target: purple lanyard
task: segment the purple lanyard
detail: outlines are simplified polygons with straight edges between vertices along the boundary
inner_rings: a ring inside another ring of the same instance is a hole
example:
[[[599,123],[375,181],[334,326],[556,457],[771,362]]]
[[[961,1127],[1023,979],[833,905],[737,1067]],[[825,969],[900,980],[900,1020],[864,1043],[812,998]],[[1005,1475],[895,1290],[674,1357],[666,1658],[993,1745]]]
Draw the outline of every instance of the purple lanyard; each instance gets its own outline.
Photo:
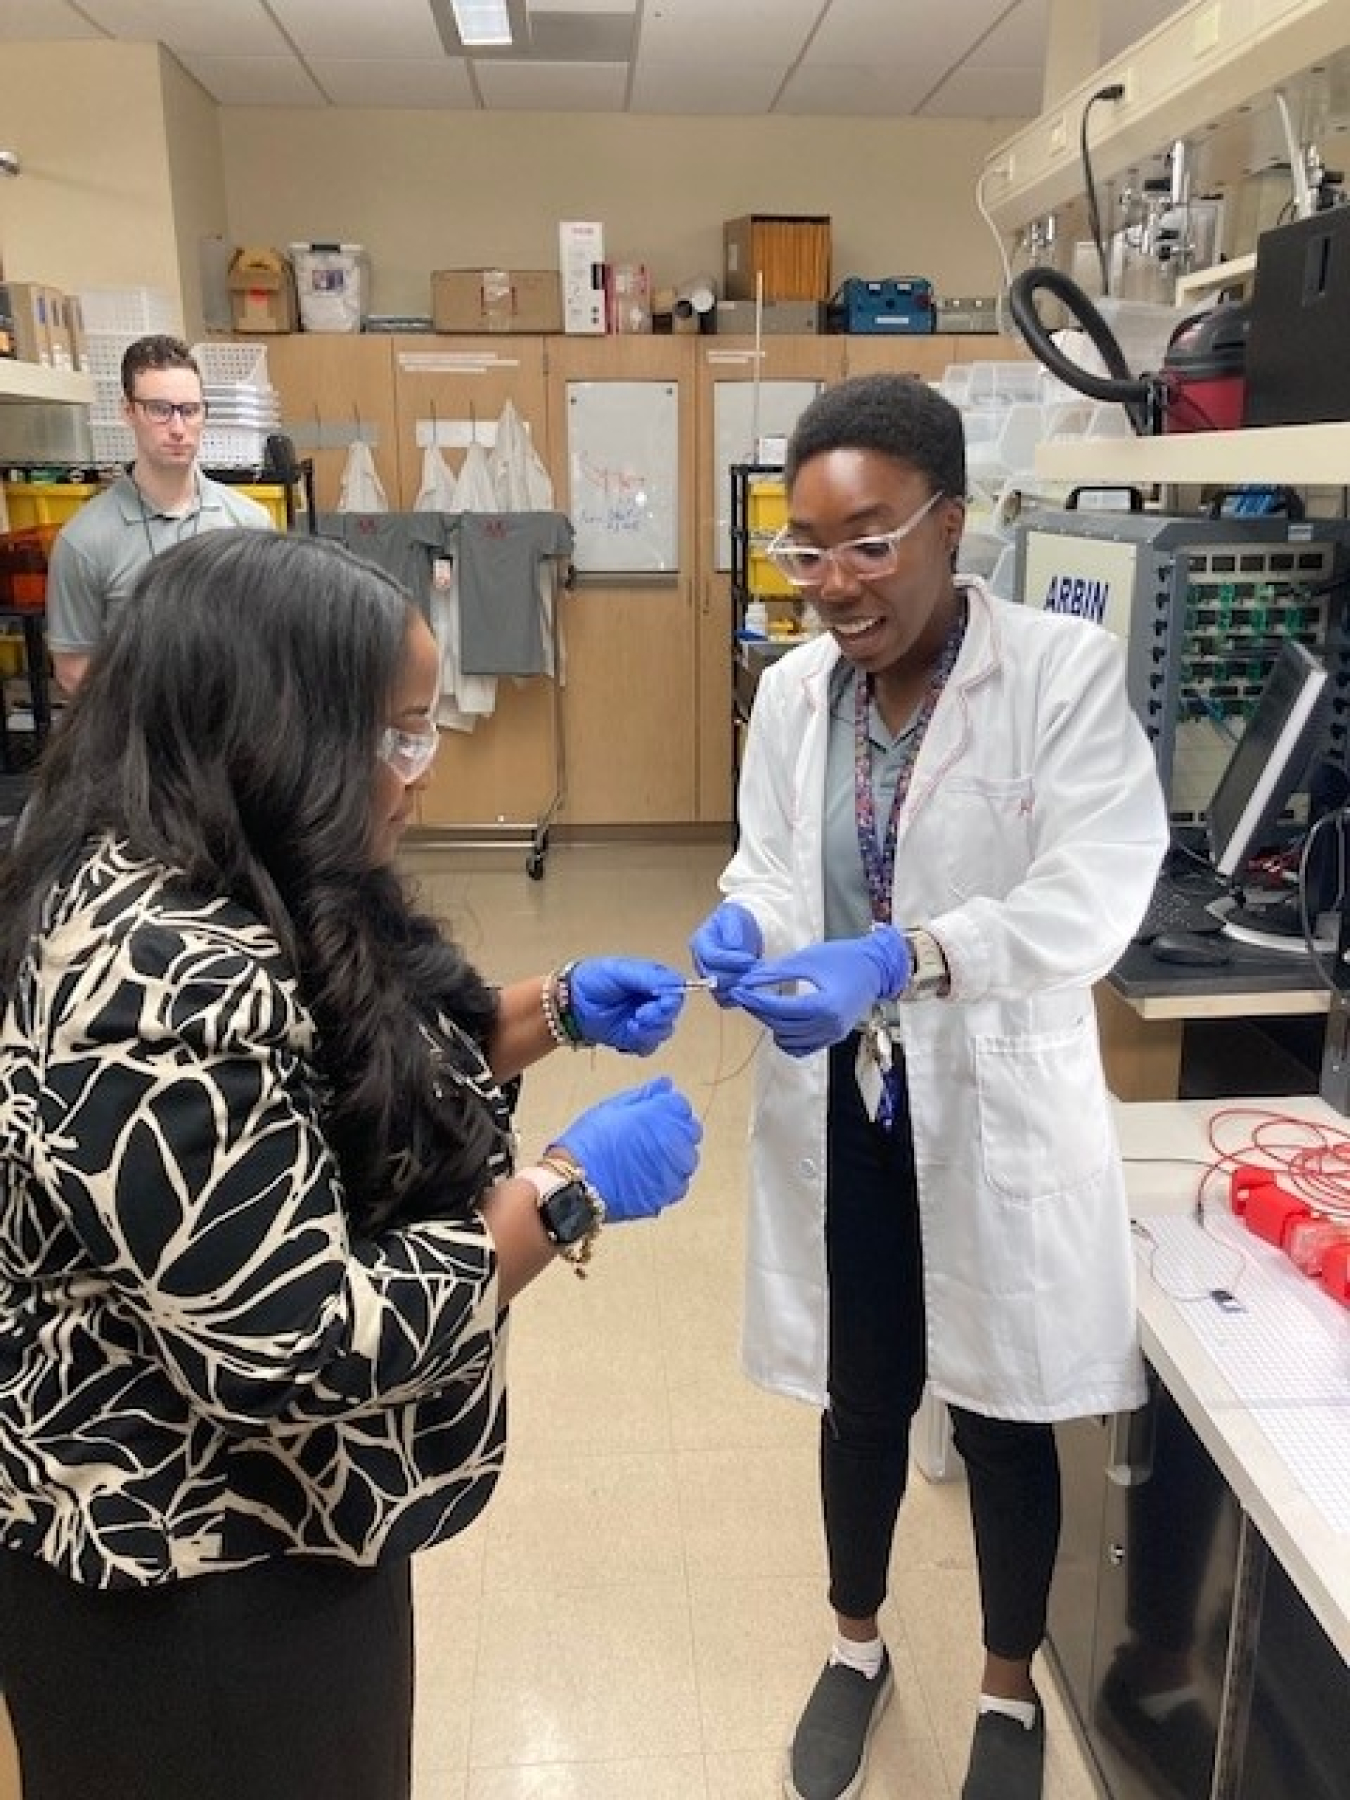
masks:
[[[872,677],[860,675],[855,681],[855,812],[859,847],[869,895],[871,915],[875,922],[890,923],[893,877],[899,817],[908,792],[917,756],[933,713],[956,660],[965,630],[965,610],[963,606],[948,633],[918,713],[907,737],[886,828],[884,844],[878,846],[869,725],[869,712],[872,689]]]

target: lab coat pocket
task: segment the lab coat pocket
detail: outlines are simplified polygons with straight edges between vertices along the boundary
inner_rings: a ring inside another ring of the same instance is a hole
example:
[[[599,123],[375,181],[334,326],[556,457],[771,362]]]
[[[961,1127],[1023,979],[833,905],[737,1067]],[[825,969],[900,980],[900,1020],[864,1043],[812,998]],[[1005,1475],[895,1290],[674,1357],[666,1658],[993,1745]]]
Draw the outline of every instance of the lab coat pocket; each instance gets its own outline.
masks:
[[[941,823],[940,854],[950,888],[961,899],[979,895],[1002,898],[1023,878],[1030,860],[1034,788],[1029,774],[997,780],[966,777],[946,780],[933,798],[933,817]]]
[[[974,1041],[980,1154],[985,1178],[995,1195],[1012,1203],[1030,1205],[1062,1195],[1101,1177],[1113,1145],[1106,1094],[1097,1051],[1095,1018],[1090,1014],[1064,1030],[1011,1037],[979,1037]]]

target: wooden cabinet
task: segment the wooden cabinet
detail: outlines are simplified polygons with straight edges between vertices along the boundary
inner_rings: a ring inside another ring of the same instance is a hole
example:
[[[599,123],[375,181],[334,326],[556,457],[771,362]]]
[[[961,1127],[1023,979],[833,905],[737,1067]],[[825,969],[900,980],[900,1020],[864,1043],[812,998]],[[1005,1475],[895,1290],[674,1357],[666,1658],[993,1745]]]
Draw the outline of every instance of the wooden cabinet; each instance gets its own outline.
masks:
[[[559,507],[571,512],[573,499],[566,424],[571,384],[609,381],[673,383],[677,391],[679,421],[676,469],[678,495],[677,570],[672,576],[587,575],[562,600],[567,662],[563,717],[567,780],[566,821],[581,824],[687,823],[696,817],[695,624],[694,378],[688,339],[678,337],[633,336],[605,338],[560,337],[548,340],[548,455]]]
[[[313,457],[316,507],[321,511],[336,509],[350,443],[359,435],[370,445],[378,475],[392,506],[399,506],[399,471],[393,374],[393,340],[387,336],[313,333],[273,337],[267,343],[268,372],[280,398],[282,416],[301,456]]]

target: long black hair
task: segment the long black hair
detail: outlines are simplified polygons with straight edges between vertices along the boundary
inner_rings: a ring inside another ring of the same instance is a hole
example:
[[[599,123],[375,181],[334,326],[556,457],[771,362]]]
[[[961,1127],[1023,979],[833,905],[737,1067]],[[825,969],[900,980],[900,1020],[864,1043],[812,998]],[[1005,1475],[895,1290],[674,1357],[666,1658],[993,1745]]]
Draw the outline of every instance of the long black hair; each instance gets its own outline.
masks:
[[[373,567],[324,540],[233,529],[197,537],[152,560],[95,656],[63,723],[46,748],[26,826],[0,878],[0,989],[9,992],[50,890],[72,872],[91,841],[110,833],[137,855],[177,873],[193,893],[233,900],[272,929],[317,1025],[317,1063],[329,1096],[328,1126],[356,1221],[376,1226],[413,1197],[424,1211],[467,1202],[480,1184],[498,1129],[482,1104],[435,1068],[420,1026],[444,1014],[481,1039],[495,1018],[496,998],[430,918],[416,912],[394,870],[372,866],[372,793],[379,738],[404,657],[411,607],[401,588]]]

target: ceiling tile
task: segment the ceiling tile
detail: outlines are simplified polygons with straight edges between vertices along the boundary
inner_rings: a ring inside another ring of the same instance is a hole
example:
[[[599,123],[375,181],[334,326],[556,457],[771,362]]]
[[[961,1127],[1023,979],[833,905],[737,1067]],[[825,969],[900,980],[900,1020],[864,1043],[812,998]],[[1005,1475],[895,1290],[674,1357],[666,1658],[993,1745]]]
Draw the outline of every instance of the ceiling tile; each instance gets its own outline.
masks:
[[[721,64],[705,62],[663,63],[652,65],[640,64],[633,85],[628,110],[653,114],[730,115],[760,114],[768,111],[786,73],[781,65]]]
[[[246,55],[226,56],[175,53],[178,60],[220,104],[240,106],[320,106],[325,104],[323,96],[297,58]]]
[[[963,57],[1007,9],[1008,0],[942,0],[942,5],[930,5],[921,0],[834,0],[811,43],[809,59],[824,64],[875,64],[879,58],[893,59],[894,66],[901,67],[915,54],[929,65],[940,62],[947,65]]]
[[[446,54],[427,0],[380,0],[377,6],[369,0],[269,0],[270,8],[285,32],[307,58],[318,56],[347,60],[368,56],[380,60],[412,58],[442,59]]]
[[[103,33],[87,19],[77,14],[65,0],[0,0],[0,41],[61,41],[104,37]]]
[[[122,40],[165,44],[182,58],[182,54],[285,56],[291,53],[283,35],[257,0],[158,0],[80,0],[84,10],[97,23]]]
[[[1031,67],[1042,68],[1045,60],[1048,0],[1020,0],[969,53],[968,66]],[[1119,10],[1127,10],[1127,6],[1118,0]]]
[[[474,109],[477,105],[464,60],[440,56],[438,61],[391,60],[349,60],[326,57],[308,57],[308,66],[328,99],[336,106],[359,107],[388,107],[459,110]]]
[[[766,22],[765,8],[733,0],[649,0],[641,22],[639,40],[639,62],[718,63],[731,60],[753,62],[769,57],[790,63],[800,55],[820,9],[821,0],[774,0],[771,23]]]
[[[528,0],[528,10],[533,15],[553,13],[616,14],[633,17],[639,9],[634,0]]]
[[[922,104],[920,115],[959,118],[1009,119],[1036,116],[1040,111],[1044,77],[1042,68],[1038,65],[1030,68],[979,68],[967,66],[956,69]]]
[[[547,64],[528,62],[514,63],[479,58],[474,65],[474,74],[487,106],[504,110],[622,112],[626,91],[627,69],[620,65],[575,63]]]
[[[939,80],[944,70],[910,65],[899,76],[892,68],[880,67],[874,63],[854,65],[835,63],[816,65],[808,62],[792,76],[774,111],[794,115],[844,115],[901,117],[909,114]]]

